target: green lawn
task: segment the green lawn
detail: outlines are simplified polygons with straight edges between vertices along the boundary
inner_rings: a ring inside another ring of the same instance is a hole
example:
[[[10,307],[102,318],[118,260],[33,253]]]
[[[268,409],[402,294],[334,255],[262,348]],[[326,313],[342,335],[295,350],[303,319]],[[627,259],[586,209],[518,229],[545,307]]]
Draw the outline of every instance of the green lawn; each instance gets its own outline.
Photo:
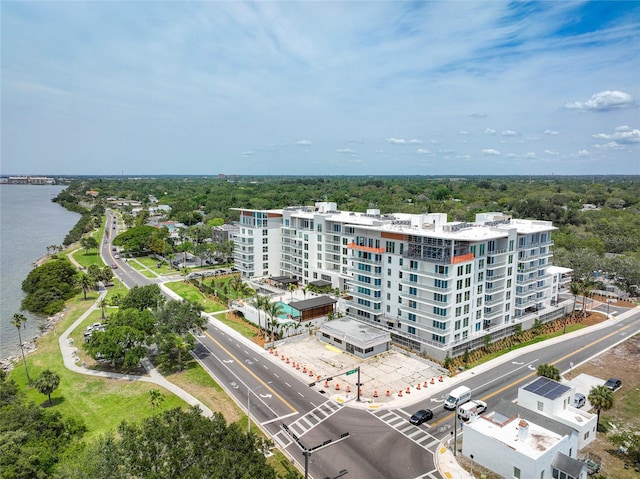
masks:
[[[160,389],[167,399],[160,405],[161,410],[185,406],[183,401],[171,393],[153,384],[142,382],[128,382],[97,378],[71,372],[64,367],[58,343],[58,333],[69,327],[97,298],[93,295],[85,301],[80,294],[76,299],[70,302],[64,317],[58,324],[54,332],[52,331],[37,340],[37,351],[26,356],[30,376],[33,380],[44,370],[48,368],[57,373],[61,379],[58,389],[52,394],[53,408],[65,416],[81,419],[89,429],[87,435],[89,439],[112,430],[123,420],[134,421],[151,415],[151,408],[148,391],[152,389]],[[9,375],[25,390],[28,398],[40,405],[48,400],[33,387],[25,387],[27,383],[24,367],[20,361]],[[81,326],[74,334],[75,344],[79,347],[83,339],[84,327]],[[99,321],[100,313],[96,312],[87,322]]]
[[[256,330],[243,323],[236,321],[232,321],[227,319],[225,314],[218,314],[214,315],[216,319],[235,330],[241,334],[245,337],[250,339],[256,336]]]
[[[105,264],[100,257],[97,250],[87,250],[81,249],[71,254],[71,255],[79,264],[85,268],[87,268],[92,265],[97,265],[102,268]]]
[[[150,257],[139,257],[134,260],[150,269],[159,275],[164,275],[177,274],[178,271],[170,267],[168,263],[164,262],[161,262],[154,258]],[[162,265],[159,269],[157,266],[159,263]]]
[[[206,313],[213,313],[223,311],[229,308],[221,304],[217,301],[207,298],[194,286],[189,283],[182,281],[177,281],[175,282],[171,282],[165,283],[165,286],[186,300],[202,305]]]

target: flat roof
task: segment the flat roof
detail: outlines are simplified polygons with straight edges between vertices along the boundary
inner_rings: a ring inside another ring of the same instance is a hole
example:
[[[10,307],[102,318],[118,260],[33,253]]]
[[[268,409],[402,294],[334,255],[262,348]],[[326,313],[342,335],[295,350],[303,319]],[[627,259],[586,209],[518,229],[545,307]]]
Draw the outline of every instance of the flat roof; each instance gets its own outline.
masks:
[[[322,280],[317,280],[309,283],[309,285],[311,285],[317,287],[322,287],[331,286],[332,283],[330,281]]]
[[[390,333],[367,325],[357,321],[346,318],[342,318],[326,322],[321,326],[320,331],[335,337],[344,339],[355,345],[370,346],[391,341]]]
[[[297,310],[302,312],[302,311],[318,307],[336,304],[338,300],[323,295],[306,300],[293,302],[290,302],[289,305]]]
[[[300,281],[296,278],[294,278],[287,276],[278,276],[276,277],[269,277],[269,280],[284,284],[297,283]]]

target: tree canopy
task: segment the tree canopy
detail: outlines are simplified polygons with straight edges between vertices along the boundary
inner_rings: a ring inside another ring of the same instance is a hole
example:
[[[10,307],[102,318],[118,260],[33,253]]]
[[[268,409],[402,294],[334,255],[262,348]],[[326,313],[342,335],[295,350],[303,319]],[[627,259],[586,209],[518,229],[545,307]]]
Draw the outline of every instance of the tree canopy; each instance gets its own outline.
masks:
[[[222,414],[216,413],[210,418],[203,417],[199,409],[193,407],[186,411],[177,408],[162,412],[139,423],[123,422],[118,428],[117,434],[110,434],[102,437],[62,465],[59,476],[69,479],[97,478],[126,479],[143,478],[202,479],[276,479],[277,475],[271,466],[267,464],[264,454],[266,443],[256,435],[247,432],[237,424],[227,424]]]
[[[76,268],[66,259],[54,259],[32,270],[22,284],[22,288],[27,294],[22,303],[22,308],[35,313],[54,314],[62,310],[64,306],[64,301],[71,298],[76,292]]]

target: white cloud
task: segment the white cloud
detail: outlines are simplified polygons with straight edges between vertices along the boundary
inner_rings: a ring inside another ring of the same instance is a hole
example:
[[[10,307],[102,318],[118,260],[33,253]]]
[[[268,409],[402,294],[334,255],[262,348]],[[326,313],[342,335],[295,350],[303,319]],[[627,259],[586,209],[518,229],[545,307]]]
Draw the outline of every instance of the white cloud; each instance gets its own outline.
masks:
[[[577,109],[587,111],[607,111],[617,109],[629,108],[634,105],[634,101],[630,94],[624,92],[607,90],[595,94],[588,100],[584,102],[577,101],[565,103],[565,108],[572,109]]]
[[[416,151],[416,153],[421,154],[431,154],[431,151],[427,149],[422,148],[418,148]]]
[[[312,142],[308,140],[300,140],[295,143],[297,145],[304,145],[302,146],[311,145],[312,143]]]
[[[344,148],[342,149],[337,149],[336,152],[341,153],[352,154],[356,152],[350,148]]]
[[[559,152],[555,150],[547,149],[545,149],[544,152],[547,155],[554,156],[559,155]]]
[[[601,133],[592,135],[596,139],[613,140],[619,143],[629,144],[632,143],[640,143],[640,129],[631,129],[625,126],[625,127],[617,127],[615,133],[610,134]]]
[[[392,144],[400,145],[407,144],[423,144],[422,140],[416,139],[412,139],[406,140],[406,139],[390,137],[391,138],[386,138],[386,141]]]
[[[459,133],[459,135],[469,135],[469,132],[465,130],[461,130]]]
[[[613,141],[603,144],[597,144],[593,145],[595,148],[603,150],[619,150],[623,148],[620,144],[615,141]]]
[[[483,149],[482,152],[484,155],[491,156],[496,156],[501,154],[500,151],[493,149]]]
[[[512,130],[504,130],[506,131],[502,131],[499,133],[503,136],[516,136],[517,134],[517,132]]]
[[[525,158],[535,158],[537,157],[535,152],[528,152],[525,154]]]
[[[546,135],[550,136],[554,136],[559,135],[559,132],[554,130],[550,130],[548,129],[543,132]]]
[[[495,135],[497,133],[496,130],[490,129],[492,128],[486,128],[484,131],[485,134],[490,135]]]
[[[482,119],[487,117],[487,114],[485,113],[473,113],[469,115],[469,116],[476,119]]]
[[[582,157],[586,157],[590,155],[589,154],[588,150],[584,149],[579,151],[578,152],[578,156]]]

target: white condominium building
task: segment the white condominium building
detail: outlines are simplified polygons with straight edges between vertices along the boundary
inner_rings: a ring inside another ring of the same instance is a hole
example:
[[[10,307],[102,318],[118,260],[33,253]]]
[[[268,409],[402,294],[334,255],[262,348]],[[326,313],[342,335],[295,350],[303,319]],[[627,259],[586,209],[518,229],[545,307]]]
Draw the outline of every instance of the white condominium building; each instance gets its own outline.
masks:
[[[330,281],[333,287],[346,292],[346,313],[349,317],[390,331],[394,342],[441,360],[448,354],[454,357],[482,346],[488,336],[493,341],[512,334],[519,323],[526,330],[538,319],[542,321],[561,316],[562,312],[553,309],[552,280],[550,272],[552,222],[516,219],[501,213],[479,213],[474,223],[448,222],[446,214],[382,214],[373,208],[365,213],[338,211],[336,203],[321,202],[314,205],[273,210],[234,209],[240,212],[239,230],[235,238],[234,259],[244,278],[276,276],[294,276],[303,284],[319,280]]]

